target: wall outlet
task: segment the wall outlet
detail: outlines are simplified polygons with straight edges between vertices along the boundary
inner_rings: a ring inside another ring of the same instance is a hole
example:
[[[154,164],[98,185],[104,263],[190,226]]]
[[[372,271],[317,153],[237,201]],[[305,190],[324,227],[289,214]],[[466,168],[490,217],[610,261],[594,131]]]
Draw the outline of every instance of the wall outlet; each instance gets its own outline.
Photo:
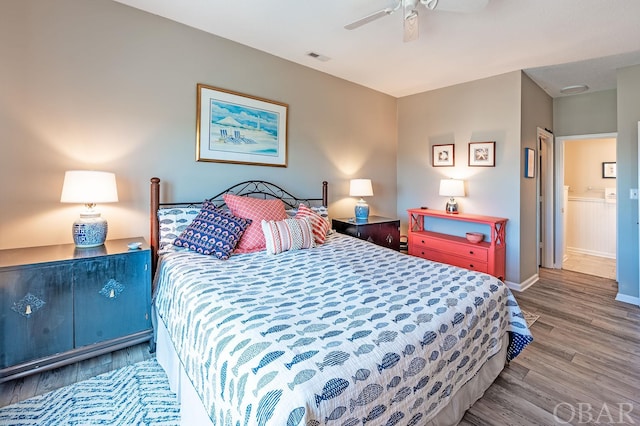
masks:
[[[638,199],[638,190],[637,188],[634,188],[630,189],[630,199]]]

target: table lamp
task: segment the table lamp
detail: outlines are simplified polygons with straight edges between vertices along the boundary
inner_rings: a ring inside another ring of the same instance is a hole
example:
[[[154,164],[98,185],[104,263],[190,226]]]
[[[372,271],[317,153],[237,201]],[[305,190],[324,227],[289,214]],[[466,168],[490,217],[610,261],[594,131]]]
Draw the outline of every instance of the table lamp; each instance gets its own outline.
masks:
[[[352,179],[350,182],[350,190],[349,192],[350,196],[360,197],[355,207],[355,216],[356,222],[365,222],[368,220],[369,212],[369,206],[362,197],[369,196],[373,196],[372,184],[370,179]]]
[[[446,205],[446,212],[450,214],[458,214],[458,205],[454,197],[465,197],[464,185],[464,181],[455,179],[443,179],[440,181],[439,196],[446,196],[450,198]]]
[[[95,209],[96,203],[117,202],[118,198],[115,174],[107,172],[91,171],[66,171],[60,201],[64,203],[76,203],[85,204],[85,210],[80,213],[80,217],[74,222],[72,229],[73,237],[76,247],[81,248],[97,247],[103,245],[106,239],[108,227],[107,221]]]

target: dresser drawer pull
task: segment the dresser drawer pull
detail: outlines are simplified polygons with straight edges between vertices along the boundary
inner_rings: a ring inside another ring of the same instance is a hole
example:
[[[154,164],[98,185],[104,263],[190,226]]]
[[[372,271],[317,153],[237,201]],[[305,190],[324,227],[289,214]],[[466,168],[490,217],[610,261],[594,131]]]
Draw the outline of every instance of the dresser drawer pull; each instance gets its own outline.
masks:
[[[15,312],[29,319],[31,315],[43,307],[47,303],[30,293],[27,293],[22,299],[14,303],[11,309]]]
[[[123,290],[126,287],[114,279],[110,279],[105,285],[98,293],[108,299],[114,299],[118,297]]]

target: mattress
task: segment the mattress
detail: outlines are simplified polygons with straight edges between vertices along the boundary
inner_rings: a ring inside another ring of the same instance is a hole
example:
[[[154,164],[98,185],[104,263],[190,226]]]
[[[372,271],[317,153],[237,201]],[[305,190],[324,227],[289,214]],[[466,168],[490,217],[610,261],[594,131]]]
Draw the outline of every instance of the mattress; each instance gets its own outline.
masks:
[[[159,324],[175,353],[175,361],[212,424],[301,425],[427,424],[443,410],[464,399],[463,389],[491,360],[499,365],[516,356],[532,339],[519,307],[508,288],[495,277],[402,254],[343,235],[333,234],[318,248],[268,255],[264,252],[233,256],[227,262],[185,251],[170,252],[162,256],[156,279],[154,306]],[[503,352],[504,360],[494,358]]]

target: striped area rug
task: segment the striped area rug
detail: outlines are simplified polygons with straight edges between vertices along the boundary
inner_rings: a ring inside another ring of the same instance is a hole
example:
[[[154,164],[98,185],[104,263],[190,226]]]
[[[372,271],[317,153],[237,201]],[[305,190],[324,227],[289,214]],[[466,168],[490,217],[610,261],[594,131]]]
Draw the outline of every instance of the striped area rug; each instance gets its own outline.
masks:
[[[124,425],[178,425],[180,420],[180,410],[175,394],[171,392],[165,373],[156,360],[152,359],[97,376],[0,409],[0,425]]]

